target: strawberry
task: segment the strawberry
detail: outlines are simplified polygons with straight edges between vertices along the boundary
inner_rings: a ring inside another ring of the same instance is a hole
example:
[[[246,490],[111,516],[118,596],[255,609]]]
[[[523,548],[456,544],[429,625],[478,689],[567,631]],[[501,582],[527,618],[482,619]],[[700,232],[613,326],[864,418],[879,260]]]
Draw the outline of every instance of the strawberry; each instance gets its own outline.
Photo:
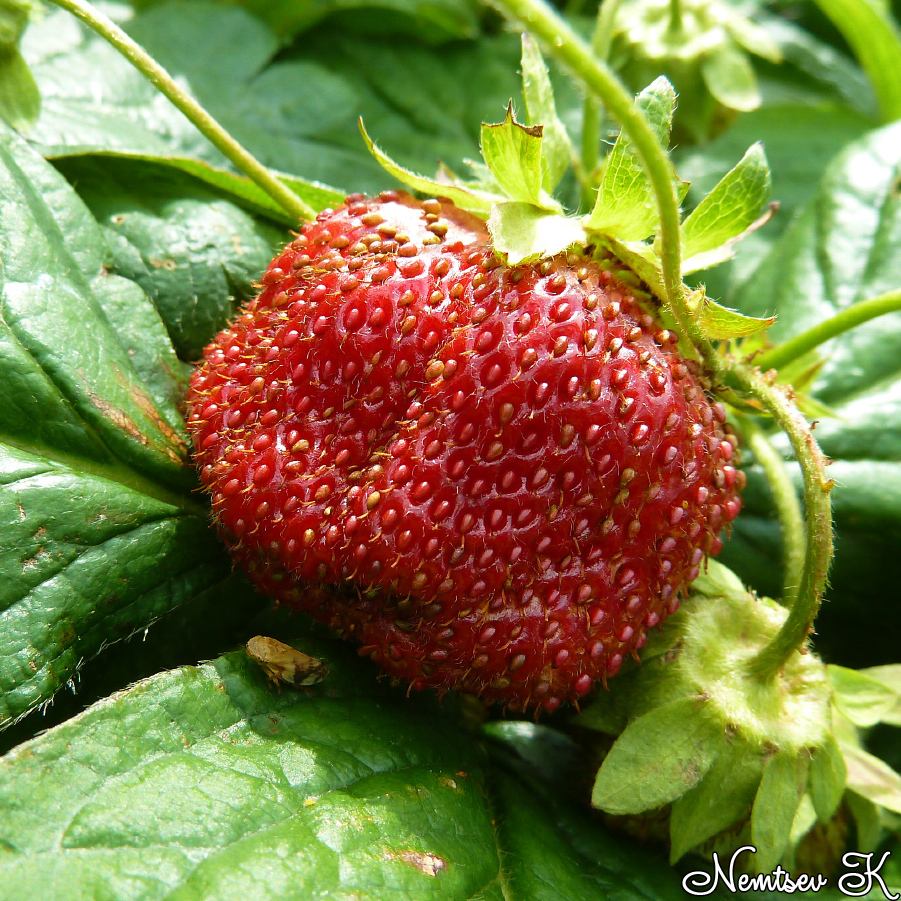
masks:
[[[207,348],[189,393],[189,423],[203,480],[223,537],[261,590],[337,629],[392,675],[414,687],[458,688],[517,709],[578,699],[645,644],[647,632],[674,612],[705,556],[721,549],[720,531],[740,510],[734,440],[725,428],[723,407],[708,398],[700,369],[680,354],[676,340],[613,274],[588,258],[562,255],[509,268],[495,258],[484,222],[445,203],[388,191],[372,202],[353,194],[341,209],[325,211],[269,265],[260,295]]]

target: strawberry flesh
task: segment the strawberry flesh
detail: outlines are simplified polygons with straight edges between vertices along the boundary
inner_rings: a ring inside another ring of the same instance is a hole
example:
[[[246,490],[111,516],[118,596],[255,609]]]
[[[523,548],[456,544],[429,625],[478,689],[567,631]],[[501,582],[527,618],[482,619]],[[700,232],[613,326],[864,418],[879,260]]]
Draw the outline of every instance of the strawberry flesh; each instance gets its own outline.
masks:
[[[202,474],[222,534],[255,582],[272,597],[306,611],[359,643],[361,652],[413,687],[457,688],[520,709],[540,705],[549,710],[587,693],[594,682],[616,673],[625,656],[642,648],[648,631],[674,611],[705,556],[721,549],[720,531],[740,509],[733,437],[725,431],[723,409],[708,398],[696,366],[681,356],[674,335],[662,328],[613,275],[588,259],[560,257],[512,268],[498,264],[483,223],[447,204],[388,191],[372,202],[353,195],[342,209],[326,211],[273,261],[263,278],[263,289],[238,320],[208,347],[190,385],[189,421]]]

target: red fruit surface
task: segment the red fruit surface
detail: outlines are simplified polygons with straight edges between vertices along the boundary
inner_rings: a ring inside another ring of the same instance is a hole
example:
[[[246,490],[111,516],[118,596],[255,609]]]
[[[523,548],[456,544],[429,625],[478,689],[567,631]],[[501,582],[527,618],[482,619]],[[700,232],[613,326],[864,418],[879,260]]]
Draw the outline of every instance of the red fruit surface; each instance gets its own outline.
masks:
[[[273,261],[263,278],[263,292],[209,345],[191,383],[189,422],[202,475],[224,538],[262,591],[335,627],[395,677],[419,687],[457,688],[520,709],[541,704],[548,710],[585,694],[595,681],[616,673],[625,656],[644,646],[647,631],[673,612],[706,554],[719,552],[719,531],[739,510],[732,440],[723,429],[723,409],[708,399],[694,365],[683,360],[671,335],[637,304],[628,288],[592,261],[560,257],[511,268],[497,263],[483,222],[450,206],[390,192],[371,202],[353,195],[342,209],[326,211]]]

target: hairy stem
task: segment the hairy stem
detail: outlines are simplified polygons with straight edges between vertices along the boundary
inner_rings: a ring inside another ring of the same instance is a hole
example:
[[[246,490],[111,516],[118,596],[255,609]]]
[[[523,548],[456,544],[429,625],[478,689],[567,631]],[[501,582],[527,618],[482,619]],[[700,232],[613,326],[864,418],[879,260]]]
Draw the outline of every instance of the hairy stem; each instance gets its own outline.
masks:
[[[111,20],[85,0],[52,0],[55,4],[69,11],[111,44],[160,90],[233,164],[298,221],[315,218],[316,212],[241,145],[199,104],[175,82],[168,72]]]
[[[581,148],[582,166],[589,179],[589,185],[583,190],[582,205],[589,212],[594,203],[595,185],[590,181],[600,162],[600,146],[601,130],[604,118],[602,105],[594,95],[587,95],[584,106]],[[591,48],[596,59],[604,62],[608,59],[616,15],[621,4],[621,0],[603,0],[598,12],[591,44]]]
[[[805,525],[802,509],[784,461],[765,434],[754,421],[744,417],[741,422],[741,429],[746,443],[766,475],[774,500],[782,531],[784,576],[782,598],[786,606],[792,606],[796,599],[802,575],[806,550]]]
[[[806,550],[797,585],[796,596],[788,617],[778,633],[750,663],[750,673],[765,681],[775,678],[788,660],[804,643],[811,630],[822,599],[833,551],[833,533],[830,494],[833,484],[826,474],[827,461],[813,436],[810,426],[790,398],[785,388],[775,384],[757,370],[741,363],[730,367],[730,376],[744,391],[760,400],[789,438],[802,471],[805,512]]]
[[[901,288],[853,305],[832,317],[797,335],[793,338],[757,356],[753,361],[761,370],[778,369],[801,357],[823,343],[870,320],[889,313],[901,311]]]
[[[717,376],[723,372],[722,362],[690,312],[681,275],[681,252],[679,204],[667,154],[661,147],[645,116],[635,104],[632,96],[605,64],[595,58],[590,47],[577,35],[557,13],[541,0],[491,0],[503,14],[520,23],[544,44],[557,59],[569,68],[606,107],[631,140],[645,168],[657,202],[660,224],[660,255],[666,301],[683,334],[689,339],[709,371]]]

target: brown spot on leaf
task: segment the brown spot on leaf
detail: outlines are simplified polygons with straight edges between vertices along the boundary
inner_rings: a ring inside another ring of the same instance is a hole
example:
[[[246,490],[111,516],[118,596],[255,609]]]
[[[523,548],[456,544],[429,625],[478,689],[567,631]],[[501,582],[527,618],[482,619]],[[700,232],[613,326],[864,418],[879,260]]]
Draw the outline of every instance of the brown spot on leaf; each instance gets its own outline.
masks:
[[[42,545],[33,556],[24,560],[22,564],[23,574],[29,570],[38,567],[44,558],[50,556]]]
[[[411,850],[396,851],[386,850],[385,857],[390,860],[399,860],[413,867],[426,875],[434,877],[440,872],[447,869],[447,861],[442,857],[428,853]]]
[[[187,447],[180,437],[160,416],[148,395],[139,386],[131,386],[129,390],[133,401],[163,434],[173,446],[161,448],[169,459],[178,464],[185,464],[187,456]],[[143,446],[149,447],[151,442],[134,421],[126,412],[114,406],[104,399],[88,392],[90,400],[108,420]]]

